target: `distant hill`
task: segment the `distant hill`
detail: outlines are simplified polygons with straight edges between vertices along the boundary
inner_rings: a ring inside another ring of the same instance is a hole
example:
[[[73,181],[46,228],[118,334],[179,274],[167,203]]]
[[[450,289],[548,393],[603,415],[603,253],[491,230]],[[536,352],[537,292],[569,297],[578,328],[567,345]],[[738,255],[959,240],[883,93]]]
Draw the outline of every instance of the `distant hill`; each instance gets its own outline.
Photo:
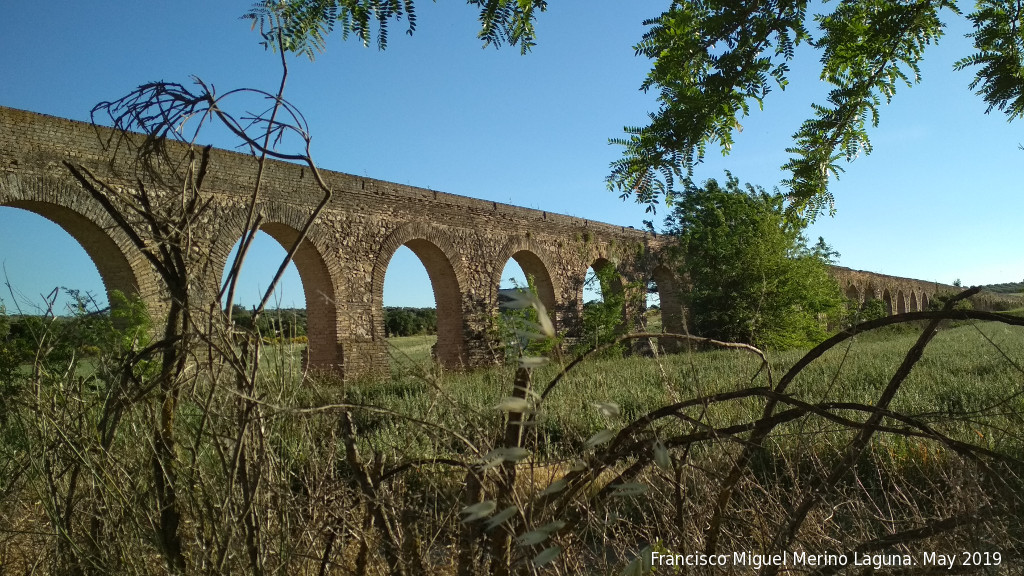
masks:
[[[1018,295],[1024,292],[1024,282],[1011,282],[1009,283],[1005,283],[982,286],[983,289],[992,292],[1003,294]]]

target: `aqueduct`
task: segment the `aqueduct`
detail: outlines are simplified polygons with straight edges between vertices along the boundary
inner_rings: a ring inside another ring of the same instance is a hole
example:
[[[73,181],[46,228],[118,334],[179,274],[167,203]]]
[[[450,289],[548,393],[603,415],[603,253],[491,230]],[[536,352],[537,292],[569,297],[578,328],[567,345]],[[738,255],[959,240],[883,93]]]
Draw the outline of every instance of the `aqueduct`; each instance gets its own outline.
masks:
[[[541,299],[552,313],[556,328],[572,336],[580,331],[584,279],[588,268],[614,267],[619,286],[646,286],[651,279],[658,285],[665,331],[683,331],[681,282],[662,259],[661,241],[656,235],[629,228],[334,172],[322,172],[335,194],[294,257],[306,297],[309,342],[308,361],[312,367],[336,370],[348,378],[388,369],[382,300],[387,265],[398,248],[406,245],[421,259],[430,279],[438,310],[438,359],[449,367],[490,365],[497,354],[491,328],[498,303],[498,288],[505,263],[512,258],[534,279]],[[84,123],[0,107],[0,205],[27,209],[53,221],[74,237],[92,258],[108,290],[140,295],[153,309],[163,306],[163,289],[155,271],[99,203],[92,198],[70,174],[64,162],[74,162],[124,187],[135,184],[122,178],[104,145],[113,132]],[[203,189],[214,206],[211,215],[194,224],[194,245],[203,247],[193,255],[206,273],[198,281],[211,305],[215,305],[222,273],[232,248],[242,235],[255,173],[255,161],[251,156],[214,149]],[[263,191],[257,209],[263,218],[262,230],[287,247],[293,243],[321,196],[305,166],[271,161],[262,179]],[[873,298],[885,301],[892,312],[923,309],[937,291],[956,289],[948,286],[837,268],[835,273],[847,295],[857,301]],[[642,318],[636,304],[627,307],[627,320],[636,323]],[[643,303],[641,294],[626,301]]]
[[[834,266],[832,272],[847,299],[860,304],[876,299],[883,304],[887,313],[891,314],[927,310],[936,293],[958,293],[962,288],[951,285],[886,275]]]

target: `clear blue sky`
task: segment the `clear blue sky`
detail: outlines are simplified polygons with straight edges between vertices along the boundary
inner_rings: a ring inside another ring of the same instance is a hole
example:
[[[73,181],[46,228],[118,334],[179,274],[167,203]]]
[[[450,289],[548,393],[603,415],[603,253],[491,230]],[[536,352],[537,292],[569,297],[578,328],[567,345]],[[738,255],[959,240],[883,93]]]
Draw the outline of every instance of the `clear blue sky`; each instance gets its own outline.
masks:
[[[316,62],[292,59],[287,97],[304,112],[314,133],[314,157],[328,169],[636,227],[648,216],[641,206],[620,200],[603,186],[609,164],[621,151],[606,140],[620,135],[623,125],[642,125],[655,100],[637,90],[650,64],[631,49],[645,30],[640,21],[664,10],[667,0],[556,2],[538,20],[539,45],[525,57],[515,49],[480,49],[475,10],[459,0],[418,3],[418,30],[412,38],[395,25],[386,53],[334,36]],[[818,218],[809,235],[822,235],[841,254],[840,265],[941,282],[988,283],[1024,280],[1024,228],[1018,223],[1024,210],[1024,123],[1008,124],[1002,115],[984,115],[984,104],[966,88],[972,74],[952,72],[952,63],[970,50],[965,22],[949,14],[950,32],[926,59],[921,85],[899,91],[892,104],[881,109],[881,127],[871,132],[874,153],[855,161],[832,187],[838,215]],[[0,25],[0,105],[86,121],[93,104],[120,96],[152,79],[185,82],[194,74],[224,90],[246,86],[274,90],[279,74],[276,57],[263,51],[248,22],[238,19],[250,2],[18,2],[6,7]],[[786,161],[790,137],[827,89],[815,74],[816,55],[804,48],[794,66],[789,89],[769,95],[765,110],[746,118],[731,155],[723,158],[712,149],[696,178],[721,178],[727,169],[740,179],[771,188],[786,176],[777,169]],[[0,258],[12,283],[30,299],[61,284],[102,294],[97,273],[71,238],[41,218],[12,208],[0,208]],[[427,277],[409,251],[398,254],[389,269],[385,305],[433,305]],[[271,274],[257,266],[246,274],[244,302],[252,302]],[[282,306],[303,304],[296,276],[283,286]],[[272,269],[277,258],[270,240],[255,259]]]

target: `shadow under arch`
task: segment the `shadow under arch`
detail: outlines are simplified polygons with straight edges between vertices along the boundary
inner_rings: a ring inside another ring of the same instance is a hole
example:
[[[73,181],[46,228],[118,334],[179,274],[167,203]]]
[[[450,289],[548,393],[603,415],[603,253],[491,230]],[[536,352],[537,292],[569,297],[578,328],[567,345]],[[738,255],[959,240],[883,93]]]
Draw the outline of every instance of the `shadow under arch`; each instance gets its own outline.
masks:
[[[860,293],[856,286],[851,283],[847,287],[844,293],[846,298],[850,301],[859,306],[861,303],[861,298]]]
[[[896,295],[895,312],[899,314],[906,313],[907,311],[906,302],[906,298],[904,293],[902,289],[898,289]]]
[[[507,244],[498,255],[493,278],[491,283],[495,292],[500,288],[502,271],[509,259],[514,260],[520,267],[528,279],[532,280],[540,300],[547,310],[550,317],[555,321],[556,316],[557,298],[560,288],[555,282],[550,272],[553,268],[552,261],[545,251],[533,240],[514,239]],[[492,301],[497,302],[496,296]]]
[[[883,290],[882,299],[883,303],[885,307],[886,315],[890,316],[894,314],[893,299],[891,293],[888,288]]]
[[[869,283],[866,287],[863,294],[863,303],[866,304],[871,301],[879,299],[878,289],[876,287],[873,283]]]
[[[436,359],[443,366],[450,369],[458,369],[468,366],[467,346],[464,331],[464,319],[461,287],[463,274],[461,263],[453,244],[448,237],[441,232],[425,224],[414,223],[403,226],[391,233],[385,240],[379,250],[372,277],[372,291],[373,339],[381,342],[385,340],[383,305],[383,289],[387,268],[398,247],[406,246],[417,256],[427,272],[435,298],[438,337],[436,347]]]
[[[0,199],[0,206],[21,209],[35,214],[53,222],[69,234],[85,251],[98,271],[106,292],[108,302],[115,302],[112,296],[115,291],[130,297],[144,297],[153,295],[144,293],[139,270],[134,267],[122,248],[107,231],[105,226],[98,223],[81,212],[58,204],[39,200],[12,199],[8,200]],[[138,253],[134,260],[137,267],[143,267],[147,265],[142,254]]]

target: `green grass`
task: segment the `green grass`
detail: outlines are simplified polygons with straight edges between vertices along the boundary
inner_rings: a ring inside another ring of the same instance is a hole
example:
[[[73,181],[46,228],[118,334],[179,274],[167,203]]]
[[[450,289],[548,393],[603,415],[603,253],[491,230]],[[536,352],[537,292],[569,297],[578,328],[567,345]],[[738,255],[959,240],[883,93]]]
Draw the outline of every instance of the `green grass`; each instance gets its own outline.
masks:
[[[393,337],[387,339],[392,368],[395,371],[405,371],[417,368],[427,368],[433,365],[433,358],[432,349],[437,340],[437,335],[421,335],[402,337]]]
[[[459,372],[438,369],[430,358],[434,337],[392,338],[392,374],[388,378],[342,383],[330,377],[301,380],[301,344],[273,345],[266,348],[254,397],[263,403],[247,430],[262,439],[252,454],[265,453],[262,502],[272,502],[284,526],[310,526],[311,539],[329,531],[316,518],[357,531],[365,524],[359,511],[378,499],[361,493],[344,442],[341,409],[351,413],[364,468],[378,473],[405,470],[380,483],[380,498],[422,532],[429,573],[452,574],[449,563],[459,545],[459,510],[475,499],[527,501],[581,460],[604,465],[585,441],[602,429],[618,430],[659,407],[710,394],[770,384],[757,356],[739,351],[693,351],[651,358],[587,359],[565,377],[538,407],[536,425],[526,429],[524,445],[532,452],[516,469],[516,479],[505,485],[496,471],[487,472],[481,495],[469,494],[464,468],[422,460],[440,456],[466,464],[481,462],[468,443],[485,453],[503,441],[504,414],[494,407],[512,391],[514,366]],[[877,434],[854,470],[826,490],[815,514],[800,531],[801,547],[828,551],[888,535],[899,522],[910,528],[970,510],[995,510],[1004,516],[964,527],[947,541],[913,544],[922,549],[961,549],[974,536],[1007,553],[1019,551],[1020,481],[1011,468],[959,456],[937,442],[896,434]],[[766,403],[761,397],[688,408],[689,421],[668,417],[637,432],[638,445],[607,464],[579,499],[530,509],[532,527],[566,519],[571,526],[554,538],[599,574],[617,573],[645,545],[659,540],[680,548],[702,537],[714,501],[742,445],[727,438],[671,448],[676,467],[670,472],[650,463],[632,481],[643,485],[646,496],[597,498],[603,485],[649,452],[655,438],[669,440],[705,426],[720,427],[758,420]],[[148,441],[159,398],[143,398],[126,413],[112,449],[99,450],[93,424],[104,403],[104,389],[76,377],[39,387],[40,400],[26,387],[15,406],[24,407],[12,421],[32,425],[0,428],[0,464],[0,507],[32,519],[32,533],[52,530],[40,498],[59,499],[40,462],[42,455],[76,465],[117,461],[112,493],[143,494],[152,462]],[[947,327],[938,334],[895,397],[892,407],[955,439],[1018,459],[1024,455],[1024,330],[993,323]],[[723,534],[723,549],[759,550],[795,501],[807,495],[810,479],[827,477],[856,432],[819,416],[808,416],[778,426],[753,458],[733,498]],[[251,506],[221,479],[234,468],[230,456],[242,412],[233,372],[206,372],[189,388],[183,388],[176,423],[182,460],[180,496],[192,527],[199,518],[233,525],[236,517],[204,516],[207,502],[228,502],[242,511]],[[920,334],[913,327],[865,333],[828,352],[798,376],[786,393],[807,402],[840,401],[873,404]],[[803,355],[804,351],[769,353],[775,383]],[[130,496],[122,506],[123,516],[144,527],[147,508]],[[541,393],[563,364],[557,361],[533,373],[533,389]],[[192,533],[196,555],[221,539]],[[324,545],[315,541],[312,569],[281,573],[316,573]],[[602,415],[597,404],[618,404],[618,415]],[[862,422],[866,415],[847,409],[836,413]],[[122,547],[152,552],[146,539]],[[39,546],[27,540],[11,545],[33,553]],[[369,540],[380,572],[379,539]],[[291,546],[295,534],[282,531],[275,537]],[[80,533],[91,525],[85,512],[77,520]],[[578,509],[591,514],[572,519]]]
[[[576,453],[590,435],[607,426],[616,427],[672,402],[768,383],[767,373],[758,373],[760,360],[752,354],[735,351],[697,351],[651,358],[632,357],[586,361],[559,383],[541,407],[538,430],[542,448],[555,454]],[[938,427],[960,440],[996,445],[1022,453],[1019,415],[1024,414],[1024,378],[1017,367],[1024,366],[1024,331],[992,322],[941,330],[896,395],[891,408]],[[393,374],[389,380],[364,382],[346,388],[350,399],[387,408],[404,415],[459,430],[471,425],[490,431],[500,424],[500,414],[492,407],[511,392],[514,368],[504,367],[462,373],[433,371],[429,353],[434,337],[391,338]],[[918,329],[874,331],[857,337],[832,350],[803,370],[787,392],[806,402],[842,401],[873,405],[919,335]],[[362,417],[366,441],[379,449],[398,446],[422,446],[431,456],[449,449],[443,446],[434,446],[413,427],[404,430],[400,419],[369,414]],[[764,403],[761,399],[728,402],[707,408],[705,421],[718,426],[756,419]],[[775,382],[805,353],[801,350],[769,354]],[[561,367],[556,363],[534,372],[534,388],[541,391]],[[609,421],[593,405],[610,401],[621,407],[621,415]],[[819,419],[807,418],[799,426],[826,429],[831,427]],[[699,418],[701,410],[694,409],[690,416]]]

